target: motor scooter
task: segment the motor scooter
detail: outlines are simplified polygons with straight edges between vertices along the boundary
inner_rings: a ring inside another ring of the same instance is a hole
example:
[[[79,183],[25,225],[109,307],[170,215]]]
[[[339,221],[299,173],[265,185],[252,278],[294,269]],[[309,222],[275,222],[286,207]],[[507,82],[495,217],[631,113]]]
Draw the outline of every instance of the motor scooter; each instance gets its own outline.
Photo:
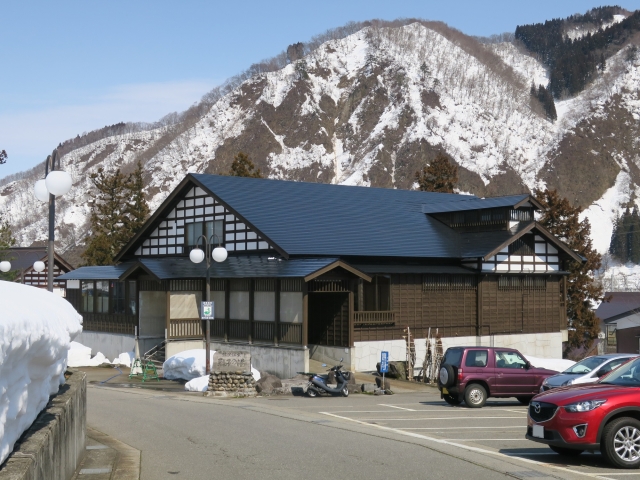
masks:
[[[344,372],[341,371],[342,366],[341,364],[333,367],[329,370],[335,372],[335,376],[337,385],[334,389],[327,384],[328,376],[329,375],[309,374],[309,381],[306,392],[308,396],[314,398],[321,394],[340,395],[347,397],[349,394],[347,383],[347,379]],[[342,357],[339,362],[342,363]]]

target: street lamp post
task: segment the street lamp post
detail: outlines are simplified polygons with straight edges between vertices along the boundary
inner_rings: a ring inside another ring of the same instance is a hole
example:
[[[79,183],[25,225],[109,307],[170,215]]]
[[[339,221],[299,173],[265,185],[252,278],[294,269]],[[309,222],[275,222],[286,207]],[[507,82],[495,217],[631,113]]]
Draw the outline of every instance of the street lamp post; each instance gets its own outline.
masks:
[[[57,150],[58,149],[54,149],[51,155],[47,157],[45,168],[45,179],[37,181],[34,187],[34,193],[37,199],[44,202],[49,201],[49,227],[48,250],[48,264],[47,287],[49,291],[53,292],[54,256],[55,224],[55,197],[66,194],[70,190],[72,183],[71,176],[67,173],[60,170],[60,161]],[[56,171],[56,164],[58,169]]]
[[[210,269],[212,257],[215,262],[222,262],[226,260],[228,254],[226,249],[221,246],[219,238],[215,233],[208,239],[204,234],[197,239],[195,248],[190,251],[189,258],[194,263],[200,263],[206,259],[206,289],[205,293],[206,301],[210,302]],[[205,320],[206,324],[206,332],[205,341],[206,347],[205,351],[206,359],[206,374],[209,375],[210,371],[210,320]],[[210,249],[214,242],[214,236],[217,240],[217,247]],[[199,247],[202,239],[204,246],[204,251]]]

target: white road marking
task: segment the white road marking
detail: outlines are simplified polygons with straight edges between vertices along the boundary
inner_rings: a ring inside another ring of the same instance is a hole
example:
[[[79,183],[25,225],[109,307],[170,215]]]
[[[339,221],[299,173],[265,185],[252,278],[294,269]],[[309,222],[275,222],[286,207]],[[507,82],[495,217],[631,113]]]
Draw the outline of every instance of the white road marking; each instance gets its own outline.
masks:
[[[392,432],[403,435],[421,439],[437,443],[460,448],[482,454],[513,459],[526,463],[554,469],[595,478],[607,479],[600,473],[588,473],[533,460],[513,455],[509,455],[499,452],[477,447],[467,445],[444,439],[437,438],[394,428],[375,424],[371,424],[363,421],[337,415],[327,412],[318,412],[321,414],[375,428]],[[539,454],[531,454],[534,455],[541,455]]]
[[[400,430],[439,430],[437,431],[444,430],[459,430],[476,429],[491,430],[514,429],[521,429],[526,430],[527,426],[506,426],[502,427],[415,427],[397,428]]]
[[[383,404],[379,404],[380,406],[384,406],[388,407],[402,410],[414,412],[418,410],[407,408],[401,407],[393,405]]]
[[[462,420],[475,419],[473,420],[482,419],[508,419],[523,420],[523,417],[505,417],[487,416],[483,417],[475,416],[468,416],[464,417],[429,417],[407,418],[359,418],[358,421],[411,421],[434,420]]]
[[[527,439],[523,437],[523,438],[506,438],[492,439],[488,438],[466,439],[461,439],[449,438],[445,440],[464,441],[466,442],[471,441],[514,441],[525,440]]]

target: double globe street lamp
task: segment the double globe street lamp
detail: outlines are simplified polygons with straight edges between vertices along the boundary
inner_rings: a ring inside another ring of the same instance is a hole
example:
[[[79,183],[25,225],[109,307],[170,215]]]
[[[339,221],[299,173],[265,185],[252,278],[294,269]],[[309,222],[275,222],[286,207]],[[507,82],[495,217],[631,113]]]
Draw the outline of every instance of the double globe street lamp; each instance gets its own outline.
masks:
[[[55,222],[55,197],[67,194],[72,185],[72,178],[68,173],[60,170],[60,160],[58,154],[57,149],[54,149],[51,155],[47,157],[45,165],[45,179],[38,180],[34,186],[34,194],[37,199],[43,202],[49,202],[49,223],[48,258],[47,287],[49,292],[53,292],[54,256]],[[8,272],[11,268],[11,263],[7,260],[0,262],[0,272]],[[34,270],[39,273],[45,269],[45,263],[41,261],[35,261],[33,267]]]
[[[201,235],[197,240],[194,248],[190,252],[189,257],[192,262],[198,264],[206,259],[206,290],[205,294],[207,302],[210,302],[210,273],[211,259],[218,263],[223,262],[227,259],[228,253],[226,249],[222,247],[218,236],[214,233],[208,240],[205,235]],[[206,359],[206,375],[210,375],[210,333],[211,331],[210,320],[206,320],[206,347],[205,351]],[[217,241],[217,246],[212,250],[211,248],[214,244],[214,236]],[[200,247],[201,239],[204,245],[204,251]]]

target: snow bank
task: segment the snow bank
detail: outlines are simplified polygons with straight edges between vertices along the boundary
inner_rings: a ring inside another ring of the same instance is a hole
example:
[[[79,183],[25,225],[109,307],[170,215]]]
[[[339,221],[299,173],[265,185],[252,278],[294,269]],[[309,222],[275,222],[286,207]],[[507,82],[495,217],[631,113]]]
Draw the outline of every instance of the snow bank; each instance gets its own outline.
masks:
[[[71,342],[70,348],[68,354],[68,367],[77,367],[98,366],[106,363],[107,364],[112,363],[99,351],[92,359],[91,356],[92,349],[78,342]],[[121,354],[122,356],[127,354]]]
[[[198,377],[191,380],[185,384],[185,390],[195,392],[206,392],[208,388],[208,384],[209,378],[206,374],[202,376]]]
[[[558,359],[538,358],[530,356],[525,356],[528,361],[535,367],[539,368],[543,368],[559,372],[563,371],[575,364],[576,362],[566,359]]]
[[[0,464],[4,461],[23,432],[30,427],[40,411],[47,405],[50,395],[57,393],[60,385],[64,383],[64,375],[67,365],[67,354],[72,340],[82,331],[82,318],[66,300],[45,290],[12,282],[0,281],[0,296],[2,308],[0,319]]]
[[[163,375],[165,379],[173,380],[178,379],[191,380],[205,375],[206,369],[206,356],[205,349],[194,349],[181,352],[168,358],[163,365]],[[215,351],[210,350],[210,361],[212,365]]]
[[[114,359],[112,363],[115,365],[122,365],[130,368],[135,358],[135,354],[134,350],[129,352],[125,352],[120,354],[118,357]]]

